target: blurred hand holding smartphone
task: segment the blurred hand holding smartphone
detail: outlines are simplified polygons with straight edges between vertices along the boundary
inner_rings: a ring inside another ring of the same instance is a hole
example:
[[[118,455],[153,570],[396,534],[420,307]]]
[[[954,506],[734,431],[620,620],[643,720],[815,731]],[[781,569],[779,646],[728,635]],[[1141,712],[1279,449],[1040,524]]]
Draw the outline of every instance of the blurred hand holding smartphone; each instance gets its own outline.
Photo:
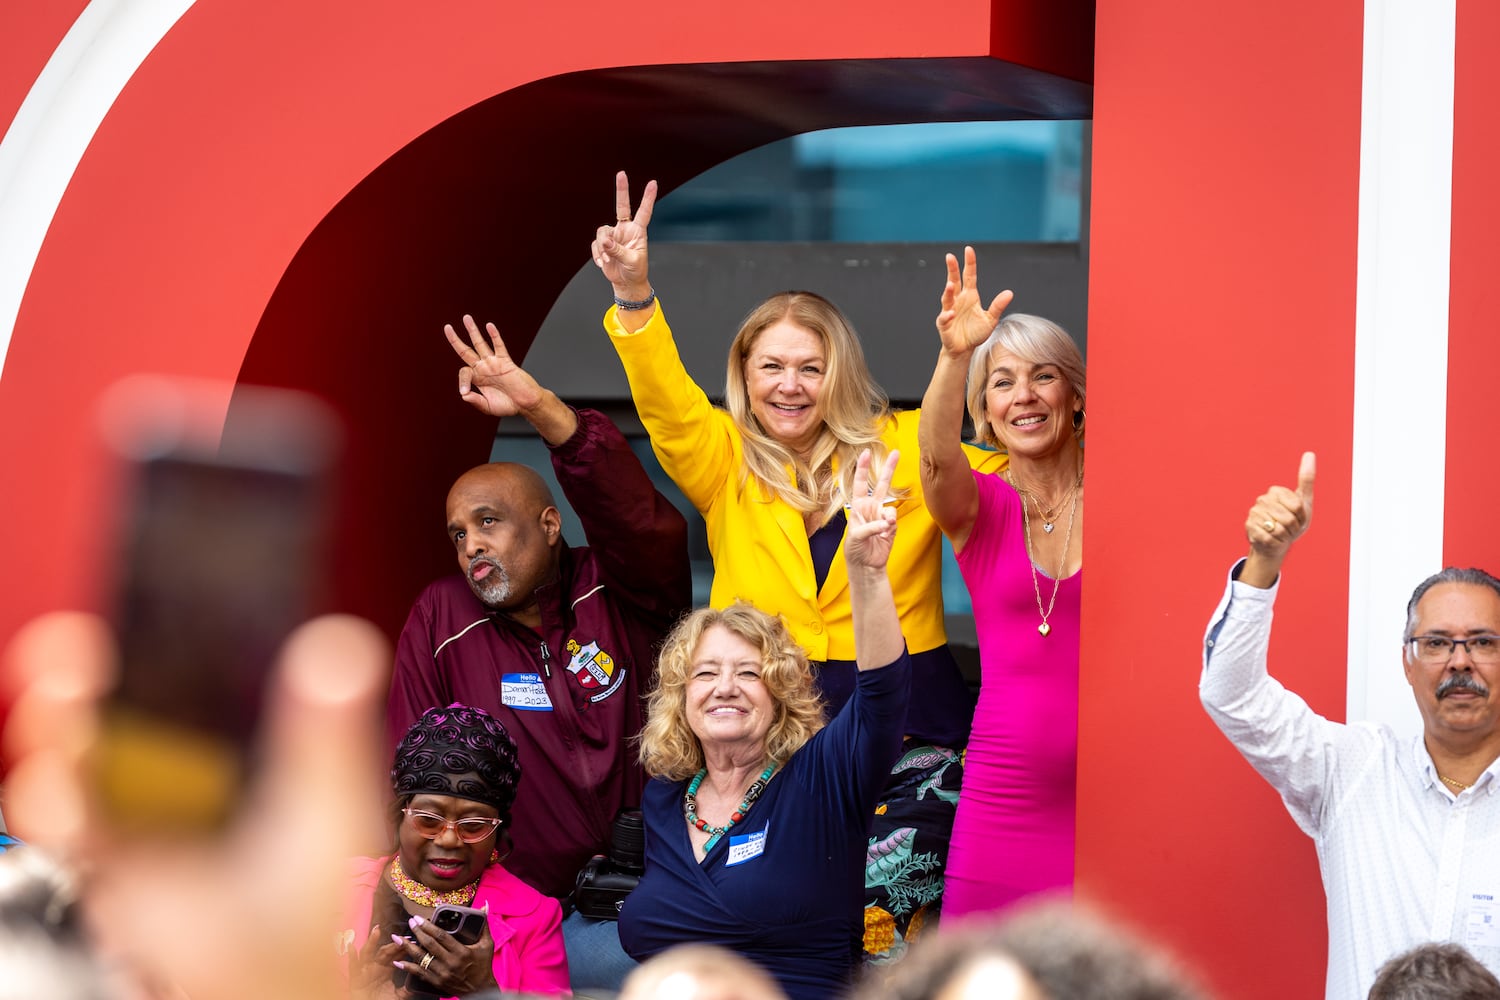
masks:
[[[302,393],[250,386],[235,387],[229,420],[223,419],[223,386],[141,376],[114,387],[101,405],[108,438],[123,467],[125,499],[114,615],[121,660],[117,686],[102,707],[100,739],[92,761],[93,781],[103,819],[118,835],[191,835],[222,830],[234,813],[252,766],[265,678],[281,642],[307,617],[316,592],[325,492],[338,441],[334,419],[321,403]]]

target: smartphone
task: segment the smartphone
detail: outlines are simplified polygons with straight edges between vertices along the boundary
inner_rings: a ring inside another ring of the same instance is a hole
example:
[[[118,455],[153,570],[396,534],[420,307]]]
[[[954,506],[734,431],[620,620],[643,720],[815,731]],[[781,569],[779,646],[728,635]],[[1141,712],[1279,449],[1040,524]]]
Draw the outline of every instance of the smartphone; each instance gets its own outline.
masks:
[[[253,387],[234,388],[228,423],[224,422],[224,388],[163,378],[136,378],[109,392],[102,407],[118,462],[125,513],[121,526],[113,618],[121,656],[117,684],[102,708],[100,740],[92,761],[94,784],[104,821],[118,835],[205,833],[222,829],[237,808],[253,759],[264,679],[284,638],[308,614],[315,581],[326,475],[335,453],[334,419],[322,404],[301,393]]]
[[[437,907],[432,919],[436,927],[450,934],[461,944],[471,945],[479,941],[483,934],[488,917],[484,910],[464,906],[444,904]]]
[[[432,922],[437,928],[451,934],[459,943],[471,945],[479,941],[483,934],[488,916],[484,910],[453,904],[441,904],[434,911]],[[395,969],[392,973],[392,983],[398,988],[414,991],[417,996],[430,995],[419,991],[425,982],[417,972],[408,974],[405,970]],[[385,932],[411,938],[415,937],[404,925],[393,928],[387,928]]]

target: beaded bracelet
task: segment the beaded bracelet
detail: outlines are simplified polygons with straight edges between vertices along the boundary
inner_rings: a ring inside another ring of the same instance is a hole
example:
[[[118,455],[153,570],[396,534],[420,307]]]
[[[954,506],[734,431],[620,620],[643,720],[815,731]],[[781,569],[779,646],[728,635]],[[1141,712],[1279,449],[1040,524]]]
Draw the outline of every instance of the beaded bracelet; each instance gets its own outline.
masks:
[[[617,308],[622,311],[637,311],[645,309],[651,306],[656,300],[656,294],[653,288],[645,299],[637,301],[631,301],[623,299],[616,295],[614,298],[614,302]]]

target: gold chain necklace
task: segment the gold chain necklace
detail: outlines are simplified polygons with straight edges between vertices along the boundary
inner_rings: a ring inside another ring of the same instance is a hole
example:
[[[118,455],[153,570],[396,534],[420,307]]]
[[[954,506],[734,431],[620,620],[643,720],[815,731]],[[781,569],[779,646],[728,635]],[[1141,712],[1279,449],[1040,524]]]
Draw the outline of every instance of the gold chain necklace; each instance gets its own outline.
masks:
[[[1472,783],[1463,783],[1445,776],[1438,772],[1438,776],[1443,783],[1460,792],[1468,789],[1472,787]]]
[[[1016,482],[1014,478],[1007,474],[1008,480],[1024,500],[1029,497],[1036,508],[1045,532],[1049,534],[1054,530],[1054,523],[1060,513],[1062,504],[1068,501],[1082,485],[1083,473],[1080,467],[1076,480],[1065,493],[1052,505],[1044,508],[1037,492]]]
[[[1036,566],[1030,533],[1028,507],[1025,496],[1021,495],[1026,546],[1037,607],[1042,620],[1037,631],[1044,637],[1050,634],[1051,628],[1048,620],[1052,614],[1067,560],[1076,514],[1077,495],[1075,485],[1068,526],[1065,536],[1063,551],[1057,572],[1053,578],[1053,589],[1047,608],[1043,610],[1041,600]],[[1016,489],[1014,479],[1007,470],[1006,479]],[[1021,491],[1017,487],[1018,495]]]

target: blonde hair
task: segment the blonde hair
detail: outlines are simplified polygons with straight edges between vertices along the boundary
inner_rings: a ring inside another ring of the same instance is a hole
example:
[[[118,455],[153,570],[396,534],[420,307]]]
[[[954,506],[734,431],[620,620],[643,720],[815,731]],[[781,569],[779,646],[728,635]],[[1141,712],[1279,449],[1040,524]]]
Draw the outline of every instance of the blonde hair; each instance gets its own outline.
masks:
[[[891,414],[889,399],[870,374],[858,336],[847,319],[829,300],[808,291],[788,291],[772,296],[748,314],[731,344],[727,363],[725,404],[743,438],[744,462],[739,487],[743,491],[750,476],[800,513],[831,516],[854,489],[850,481],[859,453],[868,447],[872,454],[870,476],[877,479],[887,453],[880,436]],[[824,423],[812,450],[805,459],[768,435],[751,410],[744,365],[761,333],[782,320],[814,333],[823,345],[826,369],[818,399]],[[835,456],[841,471],[841,483],[833,483],[831,471]]]
[[[1004,317],[990,336],[971,356],[967,384],[967,407],[974,426],[976,443],[1004,449],[992,427],[987,413],[986,392],[990,365],[995,351],[1002,349],[1033,365],[1049,364],[1057,366],[1070,384],[1081,408],[1086,398],[1085,364],[1080,350],[1070,335],[1054,322],[1034,315],[1015,313]],[[1075,425],[1081,435],[1082,425],[1075,420]]]
[[[703,749],[686,718],[686,687],[701,638],[711,628],[720,627],[754,646],[761,654],[762,682],[775,701],[774,719],[766,738],[767,759],[783,764],[825,724],[824,707],[814,683],[807,656],[781,620],[741,601],[723,609],[701,608],[682,619],[665,640],[659,659],[656,683],[648,698],[647,719],[640,736],[640,760],[648,775],[678,781],[692,776],[705,766]]]

